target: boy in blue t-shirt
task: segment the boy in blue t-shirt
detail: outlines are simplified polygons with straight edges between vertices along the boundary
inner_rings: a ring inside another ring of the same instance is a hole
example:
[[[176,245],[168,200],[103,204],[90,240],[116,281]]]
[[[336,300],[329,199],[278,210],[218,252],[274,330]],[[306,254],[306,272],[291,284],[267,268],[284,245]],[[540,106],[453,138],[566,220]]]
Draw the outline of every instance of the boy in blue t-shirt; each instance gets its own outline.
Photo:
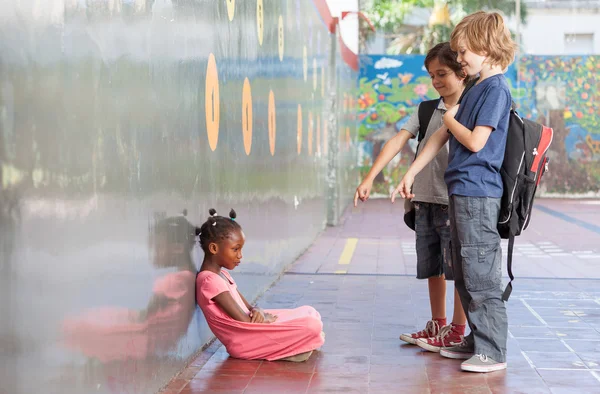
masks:
[[[448,358],[467,359],[460,365],[463,371],[488,372],[506,369],[506,350],[508,326],[505,303],[502,299],[501,248],[497,224],[503,187],[500,171],[504,156],[512,97],[503,72],[513,60],[516,47],[500,14],[479,11],[464,18],[455,28],[451,37],[451,47],[459,53],[457,58],[469,76],[479,75],[479,81],[465,95],[461,104],[450,109],[444,116],[444,125],[430,139],[392,194],[392,203],[398,193],[404,198],[413,198],[411,190],[415,175],[426,165],[449,140],[449,159],[445,179],[448,189],[454,276],[455,285],[466,313],[471,332],[460,345],[441,349],[440,354]]]

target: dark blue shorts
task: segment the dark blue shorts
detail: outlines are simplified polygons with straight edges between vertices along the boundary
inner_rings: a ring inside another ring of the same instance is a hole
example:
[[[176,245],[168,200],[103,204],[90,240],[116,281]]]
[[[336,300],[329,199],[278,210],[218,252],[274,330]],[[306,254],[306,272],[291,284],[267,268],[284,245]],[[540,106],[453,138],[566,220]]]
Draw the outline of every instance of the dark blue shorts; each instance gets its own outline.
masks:
[[[416,242],[417,264],[417,279],[423,279],[434,277],[438,277],[444,274],[447,280],[453,280],[452,263],[451,257],[450,242],[451,238],[449,217],[447,205],[443,205],[430,203],[415,202],[415,222]]]

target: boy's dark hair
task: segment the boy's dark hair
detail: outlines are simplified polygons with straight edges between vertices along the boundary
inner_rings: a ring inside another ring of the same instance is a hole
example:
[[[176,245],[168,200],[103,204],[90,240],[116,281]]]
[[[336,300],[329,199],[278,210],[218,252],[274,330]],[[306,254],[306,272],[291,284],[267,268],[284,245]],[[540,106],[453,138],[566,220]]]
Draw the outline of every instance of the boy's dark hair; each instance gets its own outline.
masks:
[[[424,63],[427,70],[429,70],[429,64],[436,58],[439,62],[439,63],[448,67],[460,78],[464,79],[465,86],[468,81],[468,77],[464,71],[462,66],[457,60],[457,53],[452,50],[449,42],[444,42],[436,45],[429,51],[425,59]]]
[[[229,217],[218,216],[215,209],[209,209],[209,217],[205,223],[200,228],[196,228],[195,234],[200,237],[200,244],[204,252],[208,252],[208,247],[210,243],[218,243],[226,238],[234,231],[241,230],[241,227],[235,220],[237,216],[236,212],[232,208],[229,213]]]

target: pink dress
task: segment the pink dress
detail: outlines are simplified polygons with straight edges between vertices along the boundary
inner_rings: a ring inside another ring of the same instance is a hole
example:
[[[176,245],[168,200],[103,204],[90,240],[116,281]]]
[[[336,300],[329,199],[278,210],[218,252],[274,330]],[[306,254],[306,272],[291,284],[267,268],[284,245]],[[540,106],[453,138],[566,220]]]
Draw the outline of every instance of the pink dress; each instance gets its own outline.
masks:
[[[267,310],[263,311],[279,316],[274,323],[248,323],[235,320],[223,311],[212,299],[222,292],[229,291],[233,298],[244,312],[250,314],[238,292],[236,284],[229,274],[222,269],[223,274],[228,280],[212,272],[202,271],[198,273],[196,281],[196,294],[197,302],[202,310],[212,332],[223,343],[229,354],[233,357],[241,359],[258,359],[272,361],[317,349],[324,344],[321,334],[323,326],[320,315],[313,307],[303,306],[295,309]]]

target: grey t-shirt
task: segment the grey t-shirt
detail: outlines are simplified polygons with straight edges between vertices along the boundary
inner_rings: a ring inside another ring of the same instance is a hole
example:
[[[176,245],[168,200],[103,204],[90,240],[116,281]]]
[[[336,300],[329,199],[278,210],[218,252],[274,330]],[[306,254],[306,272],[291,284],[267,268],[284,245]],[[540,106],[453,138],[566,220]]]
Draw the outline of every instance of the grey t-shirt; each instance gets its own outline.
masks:
[[[448,163],[448,144],[446,144],[437,155],[415,178],[412,191],[415,196],[412,200],[414,202],[423,202],[448,205],[448,191],[447,186],[444,180],[444,176]],[[440,100],[438,107],[434,112],[427,128],[426,135],[420,143],[418,147],[418,152],[425,146],[428,140],[443,124],[442,116],[447,111],[443,100]],[[406,130],[414,136],[418,137],[419,127],[418,107],[413,113],[402,129]]]

